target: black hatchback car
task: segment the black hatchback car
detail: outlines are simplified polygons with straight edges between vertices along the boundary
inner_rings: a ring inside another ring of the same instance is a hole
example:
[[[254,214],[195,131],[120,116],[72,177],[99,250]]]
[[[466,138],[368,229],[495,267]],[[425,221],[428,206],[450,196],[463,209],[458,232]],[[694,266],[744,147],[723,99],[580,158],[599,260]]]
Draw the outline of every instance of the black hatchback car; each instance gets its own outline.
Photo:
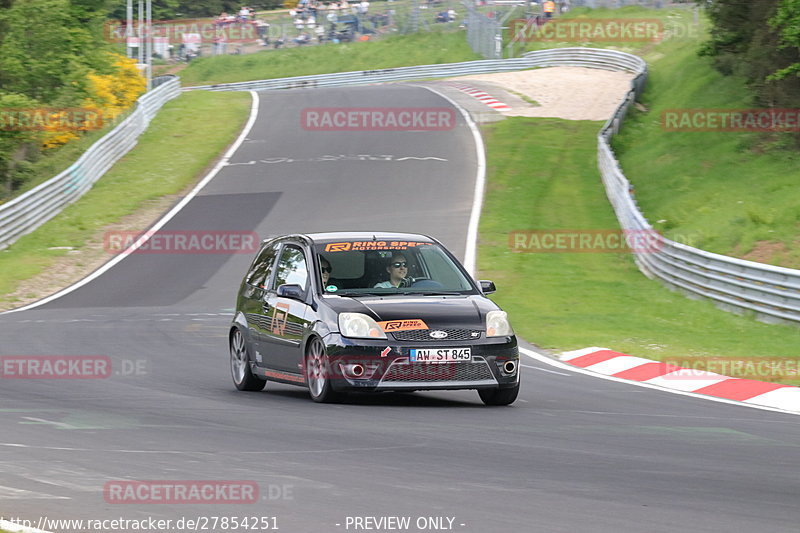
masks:
[[[453,389],[476,389],[485,405],[508,405],[516,400],[520,385],[517,340],[504,312],[484,295],[496,290],[490,280],[476,284],[455,257],[433,238],[418,234],[341,232],[283,236],[265,240],[241,284],[229,336],[231,369],[234,383],[239,390],[256,391],[263,389],[268,380],[307,387],[314,402],[335,402],[343,400],[348,392],[366,392]]]

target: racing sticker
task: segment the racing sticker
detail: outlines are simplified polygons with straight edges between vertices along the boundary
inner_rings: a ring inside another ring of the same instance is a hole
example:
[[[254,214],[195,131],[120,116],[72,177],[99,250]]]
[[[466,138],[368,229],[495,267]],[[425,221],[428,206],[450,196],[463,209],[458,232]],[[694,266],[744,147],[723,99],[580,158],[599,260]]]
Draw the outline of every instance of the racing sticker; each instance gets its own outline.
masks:
[[[291,307],[285,303],[277,303],[273,309],[272,325],[271,332],[277,335],[284,335],[285,333],[288,316]]]
[[[391,332],[411,330],[429,329],[423,320],[419,319],[410,319],[406,320],[397,320],[378,322],[378,325],[386,332]]]
[[[352,241],[346,242],[328,243],[325,247],[326,252],[360,251],[377,250],[405,250],[409,248],[430,245],[433,243],[409,241]]]

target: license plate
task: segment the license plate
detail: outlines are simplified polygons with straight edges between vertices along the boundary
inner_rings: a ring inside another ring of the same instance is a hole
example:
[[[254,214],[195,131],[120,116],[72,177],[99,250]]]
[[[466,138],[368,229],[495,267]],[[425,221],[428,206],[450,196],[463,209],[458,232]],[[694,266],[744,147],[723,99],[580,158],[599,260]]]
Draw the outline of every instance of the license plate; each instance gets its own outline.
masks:
[[[442,348],[420,349],[410,349],[410,361],[422,363],[437,363],[458,362],[471,361],[471,348]]]

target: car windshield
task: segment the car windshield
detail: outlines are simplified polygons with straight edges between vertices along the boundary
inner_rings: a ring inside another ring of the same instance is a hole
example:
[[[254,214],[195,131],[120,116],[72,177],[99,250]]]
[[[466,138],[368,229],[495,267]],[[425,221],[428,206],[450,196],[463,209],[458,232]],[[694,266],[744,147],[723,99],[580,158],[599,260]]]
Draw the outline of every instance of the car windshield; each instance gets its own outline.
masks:
[[[450,256],[437,244],[413,241],[353,241],[317,244],[316,249],[321,267],[321,285],[325,293],[346,296],[397,294],[441,295],[477,293],[475,287]]]

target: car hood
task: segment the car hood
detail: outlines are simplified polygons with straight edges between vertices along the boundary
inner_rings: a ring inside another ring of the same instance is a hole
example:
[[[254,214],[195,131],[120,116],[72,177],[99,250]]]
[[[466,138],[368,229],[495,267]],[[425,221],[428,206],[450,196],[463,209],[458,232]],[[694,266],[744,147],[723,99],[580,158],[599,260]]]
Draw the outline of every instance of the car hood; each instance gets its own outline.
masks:
[[[492,301],[482,296],[391,296],[387,297],[343,298],[336,302],[328,302],[339,312],[360,312],[370,316],[379,322],[397,320],[405,320],[422,319],[429,328],[453,328],[480,329],[484,328],[485,314],[489,311],[499,309]]]

